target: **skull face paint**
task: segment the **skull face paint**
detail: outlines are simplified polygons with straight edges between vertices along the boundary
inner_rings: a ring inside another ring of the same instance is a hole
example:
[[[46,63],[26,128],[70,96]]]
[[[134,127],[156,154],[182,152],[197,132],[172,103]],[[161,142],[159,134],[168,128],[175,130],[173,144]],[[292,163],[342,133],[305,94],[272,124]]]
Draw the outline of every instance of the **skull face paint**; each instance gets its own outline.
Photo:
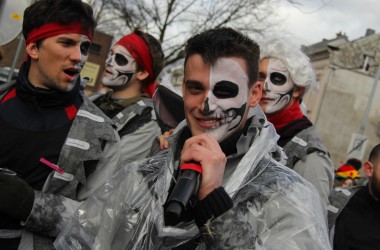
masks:
[[[88,37],[84,35],[81,35],[80,42],[80,47],[81,59],[80,66],[82,70],[84,65],[86,63],[89,55],[89,50],[91,43]]]
[[[73,76],[65,91],[71,91],[74,87],[77,81],[84,66],[87,61],[89,54],[89,49],[91,44],[90,40],[87,36],[83,35],[80,35],[79,47],[80,53],[80,62],[79,62],[72,68],[66,69],[65,71],[68,75]]]
[[[282,61],[276,58],[270,58],[266,68],[265,63],[267,59],[263,59],[260,63],[259,78],[264,80],[263,85],[263,94],[261,99],[260,104],[266,114],[270,114],[275,113],[281,110],[288,105],[292,98],[293,93],[295,86],[286,67]]]
[[[216,61],[215,65],[211,66],[210,73],[210,87],[204,104],[203,115],[211,118],[210,122],[218,121],[209,129],[206,132],[211,135],[219,141],[221,141],[229,136],[242,127],[242,122],[246,109],[247,111],[248,93],[249,92],[248,85],[249,79],[246,73],[242,68],[237,61],[231,58],[221,58]]]
[[[91,44],[90,40],[87,36],[83,35],[81,35],[80,42],[80,48],[81,60],[76,67],[78,71],[78,74],[75,80],[75,83],[78,78],[80,73],[82,70],[84,66],[87,61],[89,54],[89,49]],[[68,88],[71,89],[75,86],[73,85]]]
[[[103,85],[110,87],[119,87],[123,86],[129,82],[132,78],[135,72],[137,67],[135,59],[132,56],[127,49],[120,45],[115,45],[112,49],[110,54],[106,61],[104,74],[102,80]]]

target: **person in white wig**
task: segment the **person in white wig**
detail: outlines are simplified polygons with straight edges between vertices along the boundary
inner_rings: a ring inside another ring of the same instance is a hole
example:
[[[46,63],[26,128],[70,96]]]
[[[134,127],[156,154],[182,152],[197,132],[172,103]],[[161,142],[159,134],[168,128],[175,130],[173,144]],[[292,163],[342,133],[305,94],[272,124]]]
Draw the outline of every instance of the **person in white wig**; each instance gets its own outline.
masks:
[[[277,132],[280,136],[278,143],[284,150],[287,156],[286,166],[294,170],[315,186],[320,195],[322,202],[325,206],[324,212],[327,216],[328,198],[333,186],[334,176],[334,168],[328,152],[311,121],[306,117],[302,111],[301,106],[302,100],[307,91],[312,88],[318,88],[318,83],[308,58],[296,45],[284,40],[273,39],[262,44],[261,49],[259,69],[259,80],[263,86],[260,104],[268,119],[274,126]]]

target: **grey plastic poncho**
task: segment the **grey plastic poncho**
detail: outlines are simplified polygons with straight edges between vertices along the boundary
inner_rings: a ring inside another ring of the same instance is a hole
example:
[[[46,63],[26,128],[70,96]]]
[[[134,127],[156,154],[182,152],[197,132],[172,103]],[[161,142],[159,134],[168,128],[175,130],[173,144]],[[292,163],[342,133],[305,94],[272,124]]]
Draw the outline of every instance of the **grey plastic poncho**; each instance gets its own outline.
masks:
[[[169,150],[145,160],[128,164],[120,168],[113,176],[95,195],[84,202],[55,242],[55,248],[62,249],[168,249],[184,244],[190,240],[198,238],[199,242],[196,249],[309,249],[330,249],[326,227],[318,194],[312,186],[293,171],[284,166],[273,158],[274,153],[279,151],[276,143],[278,137],[272,125],[266,121],[255,116],[246,135],[242,135],[237,144],[237,153],[228,157],[223,186],[234,202],[234,207],[218,217],[208,221],[202,228],[198,228],[193,220],[189,222],[182,222],[174,227],[164,225],[163,206],[168,196],[168,190],[173,179],[173,174],[179,163],[174,157],[176,137],[181,135],[180,130],[174,137]]]

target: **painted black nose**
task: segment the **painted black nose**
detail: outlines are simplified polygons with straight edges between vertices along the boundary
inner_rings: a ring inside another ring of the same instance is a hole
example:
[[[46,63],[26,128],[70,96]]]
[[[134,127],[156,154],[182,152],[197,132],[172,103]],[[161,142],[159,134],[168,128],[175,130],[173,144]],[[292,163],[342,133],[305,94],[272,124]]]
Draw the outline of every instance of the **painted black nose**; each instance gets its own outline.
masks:
[[[208,113],[210,110],[209,104],[208,101],[209,103],[209,98],[206,98],[205,102],[204,103],[204,108],[203,112]]]

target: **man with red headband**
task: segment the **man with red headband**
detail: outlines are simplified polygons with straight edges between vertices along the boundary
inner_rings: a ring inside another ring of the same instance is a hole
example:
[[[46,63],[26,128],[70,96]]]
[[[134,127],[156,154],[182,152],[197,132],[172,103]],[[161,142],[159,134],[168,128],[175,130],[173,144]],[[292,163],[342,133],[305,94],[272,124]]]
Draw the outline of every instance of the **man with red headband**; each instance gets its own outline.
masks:
[[[151,35],[136,29],[134,32],[123,37],[112,47],[110,54],[105,64],[105,71],[102,80],[103,85],[112,90],[105,95],[91,97],[96,105],[116,124],[121,141],[122,158],[123,162],[130,162],[144,158],[148,155],[154,138],[160,134],[160,130],[156,120],[151,97],[155,89],[155,80],[163,67],[163,54],[160,43]]]
[[[80,73],[87,59],[94,29],[96,25],[91,7],[80,0],[39,0],[24,11],[23,32],[26,43],[27,59],[22,66],[16,83],[7,83],[0,87],[0,169],[0,206],[0,249],[53,249],[52,242],[74,210],[101,185],[115,170],[120,158],[120,140],[111,120],[106,116],[87,98],[80,93]]]

